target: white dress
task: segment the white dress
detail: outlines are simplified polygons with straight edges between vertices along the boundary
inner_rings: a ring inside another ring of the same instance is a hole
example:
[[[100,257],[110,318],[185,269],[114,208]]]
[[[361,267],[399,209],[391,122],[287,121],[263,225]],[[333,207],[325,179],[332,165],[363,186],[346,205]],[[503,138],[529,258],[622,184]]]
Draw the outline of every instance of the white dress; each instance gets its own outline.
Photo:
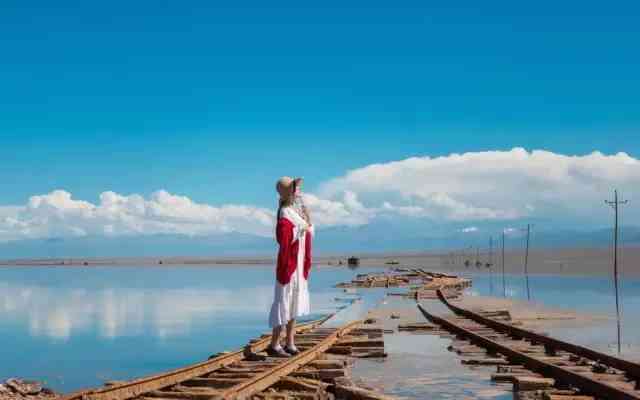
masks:
[[[308,230],[313,236],[315,230],[292,207],[284,207],[281,211],[281,218],[285,218],[292,222],[294,226],[293,241],[298,240],[298,244],[297,265],[289,283],[284,285],[276,280],[274,294],[274,301],[270,311],[269,324],[272,328],[286,324],[291,320],[310,314],[310,304],[308,288],[308,283],[304,276],[305,242],[305,234]]]

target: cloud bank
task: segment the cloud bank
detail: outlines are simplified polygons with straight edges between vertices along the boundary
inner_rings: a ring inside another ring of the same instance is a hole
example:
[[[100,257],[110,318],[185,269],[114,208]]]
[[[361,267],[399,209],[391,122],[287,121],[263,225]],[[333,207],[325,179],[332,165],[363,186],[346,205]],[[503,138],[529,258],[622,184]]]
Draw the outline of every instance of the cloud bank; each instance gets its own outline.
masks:
[[[610,212],[604,205],[613,188],[623,188],[625,197],[631,200],[640,184],[640,161],[624,153],[607,155],[597,152],[587,155],[573,156],[544,151],[526,151],[520,147],[507,151],[474,152],[437,157],[416,157],[398,161],[370,165],[350,171],[343,176],[321,183],[317,192],[306,194],[306,201],[319,227],[364,225],[379,217],[393,217],[414,218],[461,224],[477,228],[478,222],[526,219],[545,219],[567,224],[580,224],[586,227],[596,227],[609,222]],[[98,204],[73,198],[72,194],[61,189],[47,194],[32,196],[25,205],[0,206],[0,241],[38,238],[98,235],[140,235],[165,233],[195,235],[235,232],[271,237],[275,211],[257,206],[229,204],[218,207],[195,202],[187,197],[160,190],[146,198],[138,194],[124,195],[108,191],[101,193]],[[628,206],[627,219],[636,221],[640,214]]]
[[[21,207],[2,207],[0,214],[0,240],[97,235],[177,234],[194,235],[234,232],[247,233],[266,236],[271,234],[273,227],[273,211],[261,208],[241,205],[226,205],[219,207],[196,203],[187,197],[175,195],[162,190],[154,193],[148,199],[136,194],[126,196],[109,191],[101,193],[99,204],[73,199],[72,194],[62,190],[57,190],[48,194],[32,196],[26,205]]]
[[[494,151],[453,154],[443,157],[417,157],[389,163],[371,165],[351,171],[322,185],[319,196],[330,199],[338,198],[344,193],[353,193],[365,208],[379,206],[378,212],[388,211],[411,216],[453,221],[512,220],[522,218],[561,218],[566,221],[584,219],[586,223],[593,222],[600,223],[610,215],[603,201],[611,197],[613,188],[624,189],[625,196],[631,200],[640,183],[640,161],[624,153],[609,156],[598,152],[581,156],[570,156],[544,151],[528,152],[520,147],[509,151]]]

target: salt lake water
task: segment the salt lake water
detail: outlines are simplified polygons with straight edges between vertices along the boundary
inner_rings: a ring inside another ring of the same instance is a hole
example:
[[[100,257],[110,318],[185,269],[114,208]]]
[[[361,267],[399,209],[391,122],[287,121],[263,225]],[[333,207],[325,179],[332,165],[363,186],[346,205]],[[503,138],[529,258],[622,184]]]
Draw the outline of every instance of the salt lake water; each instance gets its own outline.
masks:
[[[161,267],[21,267],[0,269],[0,380],[15,376],[44,381],[50,387],[65,392],[89,386],[101,385],[105,380],[121,380],[174,368],[205,359],[213,353],[240,347],[250,339],[268,331],[267,316],[273,297],[273,266],[235,266],[215,267],[171,266]],[[337,311],[347,304],[334,299],[345,296],[343,290],[332,288],[338,282],[352,279],[354,272],[346,268],[315,268],[310,283],[313,317]],[[368,307],[361,301],[357,306],[345,311],[347,318],[355,318]]]
[[[273,268],[268,266],[234,266],[208,267],[195,266],[132,267],[30,267],[0,268],[0,379],[16,376],[44,381],[48,386],[63,392],[100,385],[106,380],[122,380],[179,367],[203,359],[216,352],[238,348],[250,339],[267,331],[267,315],[273,296]],[[530,284],[534,301],[551,306],[614,316],[613,290],[609,278],[546,276],[530,276]],[[346,268],[315,267],[310,283],[314,316],[339,311],[336,323],[362,317],[368,309],[382,300],[384,290],[363,290],[363,300],[344,308],[348,304],[335,298],[345,296],[344,290],[332,288],[338,282],[351,280],[355,274],[371,270],[363,267],[355,271]],[[636,316],[640,308],[640,280],[625,279],[622,284],[624,357],[637,359],[640,347],[640,323]],[[615,352],[615,325],[612,319],[596,325],[569,329],[556,328],[548,330],[551,334],[611,352]],[[522,299],[527,297],[522,276],[506,275],[507,296]],[[476,274],[471,294],[490,295],[492,283],[488,275]],[[494,277],[493,294],[502,296],[501,278]],[[425,350],[429,341],[426,336],[418,336],[414,341],[425,341]]]

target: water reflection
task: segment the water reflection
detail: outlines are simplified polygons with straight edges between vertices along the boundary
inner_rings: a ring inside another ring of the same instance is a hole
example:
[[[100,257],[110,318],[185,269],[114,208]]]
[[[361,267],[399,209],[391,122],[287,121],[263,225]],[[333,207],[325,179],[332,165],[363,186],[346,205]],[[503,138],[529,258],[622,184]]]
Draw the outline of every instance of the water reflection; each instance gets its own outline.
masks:
[[[263,266],[235,266],[210,268],[177,266],[160,268],[146,267],[95,267],[84,269],[62,267],[48,268],[1,268],[0,274],[0,380],[15,376],[42,380],[58,391],[69,391],[89,386],[101,385],[104,380],[120,380],[155,373],[205,359],[213,353],[240,347],[248,340],[268,330],[267,317],[273,294],[274,269]],[[346,269],[315,268],[310,283],[312,308],[314,316],[335,311],[346,304],[334,301],[343,292],[332,287],[337,281],[350,281],[354,273]]]
[[[265,313],[272,301],[273,289],[267,286],[230,290],[219,288],[208,290],[183,289],[175,290],[146,290],[121,288],[117,289],[102,289],[95,292],[84,289],[62,289],[34,286],[17,286],[0,281],[0,318],[5,321],[27,324],[29,334],[33,336],[47,336],[54,339],[66,340],[72,335],[95,330],[101,338],[113,338],[126,335],[139,335],[143,333],[161,338],[172,336],[189,334],[191,326],[199,320],[224,313],[230,314]]]

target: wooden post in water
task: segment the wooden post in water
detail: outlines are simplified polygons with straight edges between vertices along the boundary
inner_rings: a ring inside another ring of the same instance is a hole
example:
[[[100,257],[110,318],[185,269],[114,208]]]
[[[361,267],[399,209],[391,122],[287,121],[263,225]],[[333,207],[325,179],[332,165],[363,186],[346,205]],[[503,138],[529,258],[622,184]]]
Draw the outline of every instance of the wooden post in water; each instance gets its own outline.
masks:
[[[503,297],[506,297],[506,292],[505,271],[505,232],[503,228],[502,235],[502,279],[503,293]]]
[[[528,301],[532,300],[531,299],[529,282],[528,271],[529,246],[530,242],[530,238],[531,224],[527,225],[526,247],[525,256],[524,271],[525,275],[526,287]]]
[[[621,326],[620,315],[619,296],[618,273],[618,241],[619,221],[618,217],[619,205],[627,204],[627,201],[619,201],[618,196],[618,191],[614,190],[614,201],[605,201],[605,203],[611,206],[614,210],[614,249],[613,260],[615,297],[617,321],[617,346],[618,354],[621,354]]]
[[[489,245],[489,262],[488,260],[489,267],[489,271],[490,283],[489,281],[490,287],[490,294],[493,295],[493,238],[494,237],[490,236]]]

